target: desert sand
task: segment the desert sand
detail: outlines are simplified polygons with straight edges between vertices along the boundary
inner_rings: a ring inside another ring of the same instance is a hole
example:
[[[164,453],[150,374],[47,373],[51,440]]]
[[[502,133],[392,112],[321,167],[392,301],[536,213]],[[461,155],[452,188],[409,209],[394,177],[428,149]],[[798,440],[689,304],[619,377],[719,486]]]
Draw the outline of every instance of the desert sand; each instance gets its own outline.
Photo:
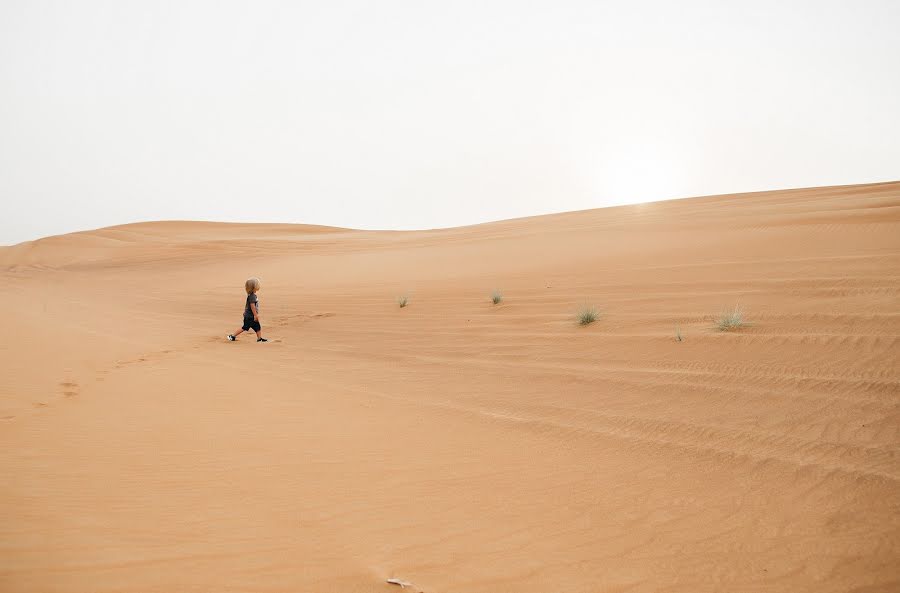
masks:
[[[412,583],[405,592],[888,592],[900,587],[900,182],[698,198],[594,210],[421,232],[360,231],[299,225],[168,222],[134,224],[53,237],[0,249],[0,295],[8,320],[0,350],[0,590],[20,592],[400,592],[389,577]],[[248,276],[261,277],[260,309],[267,345],[245,333],[233,344],[224,337],[240,325]],[[748,324],[728,333],[714,329],[719,313],[739,305]],[[580,327],[575,314],[583,304],[598,308],[598,321]],[[491,304],[493,290],[502,290],[503,303]]]

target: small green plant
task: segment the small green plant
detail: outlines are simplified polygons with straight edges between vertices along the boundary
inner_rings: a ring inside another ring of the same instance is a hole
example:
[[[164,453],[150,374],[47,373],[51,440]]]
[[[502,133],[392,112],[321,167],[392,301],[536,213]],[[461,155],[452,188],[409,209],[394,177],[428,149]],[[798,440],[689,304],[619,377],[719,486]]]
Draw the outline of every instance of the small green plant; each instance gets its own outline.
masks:
[[[403,308],[407,306],[409,301],[408,297],[404,295],[405,296],[402,296],[398,297],[397,301],[399,305],[400,308]]]
[[[578,313],[577,317],[579,324],[583,326],[588,325],[596,321],[598,317],[598,313],[595,307],[591,306],[585,306]]]
[[[732,310],[723,312],[718,319],[716,323],[716,328],[720,331],[726,332],[740,328],[746,325],[742,312],[738,306],[735,306]]]
[[[500,304],[503,300],[503,296],[501,292],[502,291],[496,290],[492,293],[491,298],[491,300],[494,305]]]
[[[675,331],[675,338],[676,342],[680,342],[684,341],[684,339],[680,329],[681,328],[676,326]]]

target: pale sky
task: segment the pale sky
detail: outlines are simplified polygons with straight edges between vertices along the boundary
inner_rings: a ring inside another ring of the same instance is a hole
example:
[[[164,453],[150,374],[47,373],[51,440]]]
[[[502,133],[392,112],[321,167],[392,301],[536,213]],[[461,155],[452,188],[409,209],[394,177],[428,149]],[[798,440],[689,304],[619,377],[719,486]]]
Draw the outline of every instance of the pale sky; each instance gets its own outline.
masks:
[[[408,229],[452,226],[521,216],[687,196],[900,179],[900,1],[485,1],[328,1],[305,2],[0,0],[0,240],[3,245],[53,234],[137,221],[174,219],[311,223],[363,228]]]

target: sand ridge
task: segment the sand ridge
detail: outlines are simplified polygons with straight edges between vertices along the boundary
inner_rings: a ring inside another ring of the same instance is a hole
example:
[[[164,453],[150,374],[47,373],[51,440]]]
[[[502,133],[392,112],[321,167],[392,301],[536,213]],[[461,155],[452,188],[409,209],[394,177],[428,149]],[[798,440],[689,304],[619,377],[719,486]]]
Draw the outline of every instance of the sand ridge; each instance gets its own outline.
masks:
[[[174,222],[125,225],[0,248],[1,299],[15,307],[11,336],[0,345],[5,371],[0,378],[0,591],[400,591],[385,580],[399,578],[424,591],[685,591],[893,591],[900,588],[900,182],[701,198],[568,213],[434,231],[382,232],[305,226]],[[243,279],[261,277],[261,317],[269,344],[223,340],[241,321]],[[750,324],[733,332],[715,331],[716,316],[737,304]],[[574,316],[583,304],[597,307],[599,320],[580,328]],[[489,301],[495,288],[504,292],[501,305]]]

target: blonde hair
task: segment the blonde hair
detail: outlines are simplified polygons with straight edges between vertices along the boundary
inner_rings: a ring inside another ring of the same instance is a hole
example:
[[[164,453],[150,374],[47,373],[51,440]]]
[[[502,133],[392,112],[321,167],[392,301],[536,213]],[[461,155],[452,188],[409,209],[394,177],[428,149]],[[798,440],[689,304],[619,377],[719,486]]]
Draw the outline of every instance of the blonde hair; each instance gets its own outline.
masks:
[[[255,293],[259,290],[260,286],[260,282],[258,278],[253,277],[248,279],[245,283],[245,287],[247,294]]]

